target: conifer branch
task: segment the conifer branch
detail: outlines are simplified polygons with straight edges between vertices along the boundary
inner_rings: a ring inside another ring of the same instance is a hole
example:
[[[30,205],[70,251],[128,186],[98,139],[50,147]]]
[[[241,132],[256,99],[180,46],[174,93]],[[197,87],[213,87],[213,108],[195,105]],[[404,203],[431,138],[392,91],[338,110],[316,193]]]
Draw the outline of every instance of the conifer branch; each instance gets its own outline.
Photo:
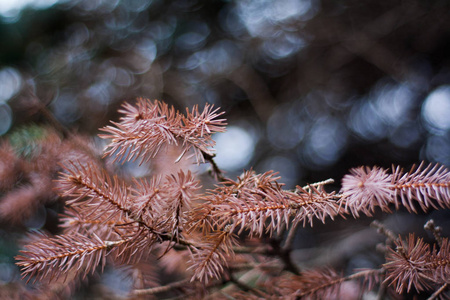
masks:
[[[193,275],[191,279],[191,282],[196,279],[207,284],[210,277],[220,278],[221,274],[228,265],[228,260],[234,256],[233,247],[236,243],[235,238],[231,230],[231,227],[227,226],[223,231],[213,233],[206,237],[208,242],[204,244],[201,249],[194,250],[194,252],[190,261],[191,266],[187,269],[193,269]]]
[[[395,286],[396,292],[401,293],[405,290],[408,292],[413,288],[419,292],[431,288],[433,284],[446,284],[450,275],[450,245],[447,238],[443,239],[442,247],[439,250],[435,247],[430,251],[430,245],[426,243],[420,238],[416,239],[414,234],[410,234],[406,242],[399,237],[395,243],[396,249],[391,248],[386,257],[387,263],[383,265],[387,272],[387,276],[385,282]]]
[[[423,162],[417,169],[413,167],[408,173],[404,173],[400,167],[393,168],[393,173],[390,174],[384,169],[376,167],[372,168],[364,167],[350,170],[351,175],[347,175],[342,179],[341,198],[340,203],[351,212],[354,217],[359,217],[360,213],[371,216],[376,207],[380,207],[383,212],[391,212],[392,205],[397,209],[404,207],[410,212],[418,213],[416,208],[417,204],[423,211],[427,211],[430,207],[435,209],[442,208],[450,208],[450,173],[442,166],[434,165],[430,164],[425,167]]]
[[[187,110],[187,115],[185,116],[166,104],[158,101],[151,102],[145,99],[139,99],[136,107],[126,103],[120,111],[124,115],[118,123],[112,122],[113,126],[107,126],[101,129],[105,134],[98,135],[103,138],[112,140],[105,151],[105,156],[111,156],[115,155],[115,161],[131,161],[140,160],[141,163],[148,161],[152,158],[164,147],[172,144],[177,145],[181,142],[183,149],[180,158],[187,152],[192,149],[197,162],[206,162],[203,153],[207,154],[209,159],[213,156],[211,148],[216,144],[211,137],[212,133],[225,131],[225,119],[216,119],[224,113],[219,111],[209,104],[205,105],[204,110],[200,113],[197,105],[191,111]]]
[[[348,276],[343,276],[334,270],[329,268],[328,269],[318,270],[317,269],[305,271],[299,276],[291,276],[282,280],[279,284],[279,289],[282,294],[288,294],[291,298],[312,299],[327,299],[339,295],[339,291],[342,283],[353,280],[362,279],[362,286],[365,286],[364,290],[371,290],[378,281],[379,275],[384,271],[383,269],[365,270],[360,271]]]
[[[115,218],[122,219],[127,217],[132,218],[134,213],[130,209],[127,203],[128,195],[128,187],[115,176],[112,180],[104,170],[100,170],[92,164],[84,166],[78,163],[72,163],[65,167],[65,173],[62,173],[62,177],[59,181],[62,196],[69,197],[67,204],[75,209],[80,208],[81,210],[85,207],[90,207],[88,217],[94,220],[100,218],[106,217],[105,221]]]
[[[258,175],[252,170],[246,171],[234,181],[225,177],[214,161],[212,133],[224,131],[226,124],[219,109],[207,104],[202,111],[196,106],[182,114],[163,102],[139,99],[135,105],[125,104],[121,107],[122,119],[103,128],[100,137],[111,139],[104,156],[114,157],[115,162],[136,161],[147,162],[169,145],[178,145],[182,149],[179,159],[188,153],[195,157],[196,163],[209,162],[218,185],[200,196],[201,184],[193,172],[180,170],[164,176],[157,175],[147,178],[121,178],[111,175],[94,160],[82,159],[63,164],[63,171],[56,183],[60,194],[66,201],[66,209],[62,219],[63,234],[53,237],[38,235],[39,239],[28,244],[16,259],[24,277],[51,282],[62,276],[72,277],[78,274],[84,277],[106,264],[106,257],[115,263],[133,264],[145,261],[150,254],[169,259],[175,254],[183,276],[190,276],[189,282],[201,282],[206,292],[212,285],[207,285],[212,278],[215,285],[233,283],[243,290],[238,294],[255,298],[274,296],[312,299],[338,295],[343,283],[350,280],[361,280],[360,291],[370,289],[380,282],[379,297],[393,287],[396,293],[437,289],[431,298],[442,297],[448,288],[450,273],[450,250],[448,238],[442,237],[439,228],[430,220],[425,227],[435,235],[437,245],[432,246],[411,234],[405,242],[378,221],[371,224],[388,238],[384,244],[386,261],[380,269],[358,271],[345,277],[333,269],[300,270],[291,258],[293,242],[298,228],[349,214],[356,218],[362,215],[371,216],[377,209],[388,213],[403,208],[412,213],[433,209],[450,208],[450,173],[442,166],[424,163],[406,173],[399,167],[392,167],[392,171],[377,167],[362,167],[351,170],[342,180],[342,188],[338,193],[324,191],[324,185],[332,183],[331,179],[285,191],[277,173],[272,170]],[[236,276],[240,268],[264,268],[265,291],[247,284]],[[186,279],[160,287],[134,290],[133,295],[151,295],[179,288],[188,289],[193,287]],[[15,183],[5,181],[0,184],[4,188],[9,188]],[[10,167],[14,169],[17,159],[12,155]],[[261,246],[262,239],[269,237],[269,244]],[[242,245],[238,247],[237,234]],[[16,176],[15,171],[7,173]],[[280,266],[273,266],[275,260]]]
[[[109,243],[103,242],[99,237],[94,234],[90,237],[86,237],[78,234],[73,234],[68,236],[64,236],[48,237],[42,234],[40,239],[26,246],[24,250],[20,251],[21,255],[16,256],[17,264],[21,269],[23,277],[29,277],[27,282],[32,278],[43,280],[51,281],[62,275],[66,275],[69,270],[74,269],[81,273],[83,278],[89,273],[94,271],[97,266],[101,263],[103,269],[106,262],[105,258],[107,250],[124,242],[120,241]]]

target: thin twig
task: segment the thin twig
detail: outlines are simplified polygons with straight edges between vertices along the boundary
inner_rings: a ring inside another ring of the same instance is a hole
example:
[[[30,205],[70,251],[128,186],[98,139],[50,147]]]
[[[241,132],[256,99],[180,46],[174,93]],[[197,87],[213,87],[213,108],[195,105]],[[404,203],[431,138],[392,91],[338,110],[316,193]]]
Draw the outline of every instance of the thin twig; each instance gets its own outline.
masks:
[[[378,233],[382,234],[386,236],[390,243],[392,243],[397,240],[397,238],[394,232],[389,229],[383,224],[380,222],[376,220],[375,220],[369,225],[372,227],[377,228],[378,232]]]
[[[175,282],[162,286],[145,289],[137,289],[133,291],[133,295],[153,295],[169,291],[176,288],[182,287],[189,283],[189,279],[185,279],[180,281]]]
[[[300,223],[301,222],[296,222],[290,229],[288,233],[288,235],[286,239],[283,247],[283,251],[290,251],[292,247],[293,242],[296,235],[298,226]]]
[[[431,219],[424,225],[424,229],[431,231],[436,241],[441,248],[443,239],[441,235],[442,229],[441,227],[437,226],[436,227],[433,219]]]
[[[283,261],[285,270],[289,271],[294,274],[299,276],[301,272],[297,265],[292,261],[291,256],[291,249],[285,249],[280,246],[280,241],[277,239],[272,239],[271,238],[270,243],[273,249],[272,251],[274,255],[278,256]]]
[[[450,284],[446,283],[443,285],[428,298],[427,300],[432,300],[437,299],[440,295],[441,294],[450,286],[448,285]]]
[[[60,122],[59,122],[53,114],[41,100],[33,93],[32,97],[40,112],[54,128],[58,131],[66,138],[70,136],[71,134],[69,130]]]
[[[227,180],[223,174],[223,172],[218,166],[214,160],[215,155],[212,155],[207,153],[203,151],[201,151],[202,154],[205,160],[211,165],[212,169],[211,171],[215,179],[219,181],[219,182],[223,182]]]
[[[306,185],[308,186],[301,187],[305,190],[309,190],[312,187],[317,187],[325,185],[334,183],[335,182],[334,179],[330,178],[323,181],[319,182],[318,182],[311,184]]]

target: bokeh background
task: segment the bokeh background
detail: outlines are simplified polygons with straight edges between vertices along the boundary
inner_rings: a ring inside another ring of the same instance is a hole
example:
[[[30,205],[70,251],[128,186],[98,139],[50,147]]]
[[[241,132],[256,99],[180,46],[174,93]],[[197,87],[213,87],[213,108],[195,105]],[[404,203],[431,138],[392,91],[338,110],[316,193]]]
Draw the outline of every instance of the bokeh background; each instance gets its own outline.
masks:
[[[31,124],[45,124],[49,120],[35,108],[36,100],[47,105],[58,121],[71,130],[93,136],[112,119],[118,120],[117,110],[122,103],[141,97],[164,100],[181,110],[196,104],[212,103],[225,111],[229,125],[227,133],[217,135],[217,163],[232,177],[251,167],[260,173],[272,169],[279,172],[288,188],[330,178],[336,178],[335,190],[339,188],[339,181],[350,168],[362,165],[377,165],[389,168],[393,163],[408,167],[423,160],[450,166],[450,2],[446,0],[276,0],[232,1],[202,0],[154,1],[138,0],[0,0],[0,135],[6,137]],[[16,248],[6,246],[9,240],[4,237],[0,260],[1,282],[15,281],[18,275],[11,258]],[[447,229],[449,216],[445,211],[434,214]],[[314,246],[315,234],[305,230],[306,241],[304,247]],[[419,228],[423,225],[422,219],[414,220]]]

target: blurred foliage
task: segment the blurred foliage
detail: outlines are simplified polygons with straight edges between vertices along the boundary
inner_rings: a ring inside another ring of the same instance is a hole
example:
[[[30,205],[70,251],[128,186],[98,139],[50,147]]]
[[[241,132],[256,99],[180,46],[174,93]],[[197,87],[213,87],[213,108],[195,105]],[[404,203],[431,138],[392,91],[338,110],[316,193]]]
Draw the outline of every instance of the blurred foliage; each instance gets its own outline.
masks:
[[[39,105],[46,105],[60,123],[72,130],[95,136],[98,128],[117,118],[116,110],[123,101],[132,101],[137,97],[165,100],[182,110],[195,104],[213,103],[226,111],[230,126],[228,133],[217,136],[217,160],[231,177],[252,165],[259,173],[271,169],[278,171],[289,187],[332,177],[339,180],[351,167],[376,164],[387,168],[394,163],[407,167],[422,160],[450,165],[450,12],[450,2],[446,0],[421,1],[417,0],[338,0],[330,1],[308,0],[245,0],[241,1],[183,0],[64,0],[47,7],[28,7],[0,17],[0,134],[9,135],[13,141],[22,126],[49,122]]]
[[[32,126],[22,127],[15,130],[9,134],[9,141],[18,156],[25,158],[29,158],[37,153],[39,153],[41,149],[39,149],[40,147],[39,141],[45,139],[47,133],[45,129],[41,127],[34,125],[30,125]]]

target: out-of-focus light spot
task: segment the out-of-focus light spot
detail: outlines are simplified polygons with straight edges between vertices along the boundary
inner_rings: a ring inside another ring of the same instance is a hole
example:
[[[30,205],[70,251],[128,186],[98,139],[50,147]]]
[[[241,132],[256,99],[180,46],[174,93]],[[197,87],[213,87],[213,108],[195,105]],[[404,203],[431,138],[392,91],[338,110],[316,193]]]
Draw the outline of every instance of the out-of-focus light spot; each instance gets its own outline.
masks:
[[[372,102],[363,99],[360,103],[354,105],[350,113],[349,123],[349,127],[359,136],[364,139],[369,140],[375,141],[380,139],[384,137],[387,133],[387,127],[378,114]]]
[[[16,94],[20,89],[22,85],[22,78],[20,74],[16,69],[8,67],[0,70],[0,104],[8,100]]]
[[[64,2],[67,2],[70,6],[70,4],[75,5],[79,8],[88,12],[97,11],[99,11],[103,13],[109,13],[113,11],[118,5],[120,1],[121,0],[64,0]]]
[[[429,94],[424,103],[422,109],[422,116],[426,123],[428,129],[432,132],[441,132],[450,129],[450,85],[446,85],[438,88]]]
[[[230,171],[237,170],[244,167],[250,160],[253,155],[255,144],[256,142],[250,133],[243,128],[235,126],[230,126],[225,133],[220,133],[215,135],[217,155],[215,160],[219,167]]]
[[[205,62],[207,58],[205,54],[205,51],[199,51],[194,53],[190,56],[184,61],[180,62],[178,66],[180,69],[191,70],[195,69]]]
[[[204,86],[201,91],[202,99],[204,99],[205,102],[213,104],[217,104],[221,102],[220,101],[221,98],[217,91],[209,86]]]
[[[438,162],[445,165],[450,166],[450,137],[448,133],[446,135],[442,135],[430,136],[427,140],[426,146],[425,147],[425,151],[426,159],[433,162]]]
[[[150,39],[143,39],[140,43],[136,45],[135,50],[136,54],[140,57],[135,57],[133,64],[136,73],[143,73],[147,72],[150,68],[157,55],[157,47],[154,41]]]
[[[269,56],[274,59],[282,59],[298,52],[298,50],[306,46],[307,44],[305,40],[293,34],[285,34],[280,32],[276,37],[267,40],[263,42],[262,47],[263,52]]]
[[[418,122],[407,122],[398,127],[393,130],[389,137],[390,142],[394,145],[406,149],[410,147],[415,143],[419,141],[420,137],[420,130]]]
[[[101,281],[102,286],[104,286],[110,291],[119,297],[125,297],[129,292],[132,289],[133,283],[131,276],[124,276],[124,272],[116,269],[110,268],[102,274]]]
[[[134,178],[139,178],[151,175],[151,169],[148,163],[143,163],[139,161],[131,161],[127,162],[124,162],[121,171],[127,173],[125,174]]]
[[[75,23],[70,26],[67,30],[67,34],[70,38],[67,39],[67,42],[68,46],[73,47],[81,46],[82,45],[89,40],[90,34],[89,30],[84,23]]]
[[[156,40],[162,40],[170,38],[173,34],[176,28],[177,24],[177,20],[173,18],[171,18],[168,23],[159,21],[152,22],[149,26],[149,35]]]
[[[86,71],[85,67],[89,66],[89,61],[91,58],[92,53],[90,53],[85,49],[81,47],[76,47],[78,48],[73,48],[72,51],[67,51],[65,54],[64,52],[66,65],[64,67],[68,68],[73,66],[73,70],[76,72],[81,72]],[[60,62],[55,62],[54,64],[49,65],[48,69],[54,71],[62,67]],[[83,73],[78,73],[81,74]]]
[[[118,85],[121,86],[125,87],[130,86],[133,82],[134,84],[134,78],[132,74],[127,70],[122,68],[115,68],[115,75],[113,79],[113,82]]]
[[[1,104],[0,102],[0,135],[2,135],[6,133],[10,128],[12,124],[12,112],[9,106],[5,103]]]
[[[207,37],[209,36],[210,32],[209,26],[204,22],[192,21],[184,24],[183,29],[185,33],[181,35],[176,39],[175,44],[176,48],[183,51],[191,51],[198,50],[203,47],[206,43]]]
[[[260,162],[257,166],[257,171],[262,173],[271,170],[278,172],[281,177],[280,182],[285,183],[285,188],[290,189],[294,188],[297,183],[298,185],[299,177],[301,176],[300,172],[298,168],[298,162],[294,159],[284,156],[271,156]]]
[[[105,19],[104,21],[107,27],[112,30],[119,30],[119,33],[118,31],[119,34],[122,29],[130,28],[130,26],[136,17],[137,17],[135,13],[131,13],[126,7],[121,5],[116,8],[112,13],[110,17]],[[128,34],[124,32],[123,34]]]
[[[298,145],[303,138],[305,131],[305,125],[302,121],[299,112],[294,109],[291,105],[285,105],[277,108],[271,116],[268,121],[267,126],[267,135],[270,142],[274,147],[281,149],[291,149]]]
[[[132,12],[139,12],[143,11],[149,7],[152,3],[154,1],[148,0],[121,0],[121,5],[122,5]]]
[[[0,270],[2,270],[2,272],[0,272],[0,281],[6,283],[8,283],[14,281],[17,275],[17,271],[13,264],[9,263],[5,263],[3,262],[1,263],[0,264]]]
[[[193,32],[189,32],[180,36],[176,41],[176,46],[181,49],[190,51],[194,50],[199,49],[206,43],[206,36],[199,33]]]
[[[392,86],[388,85],[383,85],[377,92],[375,96],[375,106],[377,113],[384,122],[390,125],[395,126],[399,125],[407,120],[408,114],[413,105],[413,101],[414,95],[410,87],[406,84],[400,84]]]
[[[59,95],[57,99],[51,103],[51,107],[54,114],[57,119],[64,124],[69,124],[77,120],[80,116],[80,111],[78,106],[78,102],[75,95],[71,93],[67,92]]]
[[[273,20],[278,21],[283,21],[287,19],[292,18],[303,15],[308,12],[311,8],[311,0],[300,0],[302,1],[294,0],[283,0],[279,1],[273,2],[273,6],[270,10],[270,15]]]
[[[315,123],[311,129],[305,142],[305,146],[300,151],[300,155],[304,161],[305,164],[314,168],[319,168],[331,165],[337,160],[343,152],[347,144],[347,140],[348,134],[346,129],[339,119],[333,118],[325,117]]]
[[[153,62],[156,57],[157,51],[156,44],[150,39],[143,39],[136,47],[136,49],[142,56],[146,58],[151,62]]]
[[[173,17],[168,17],[166,22],[155,21],[146,26],[147,30],[148,36],[154,40],[157,46],[158,54],[159,56],[163,54],[171,49],[173,45],[173,36],[175,31],[177,27],[177,18]]]
[[[405,83],[393,84],[387,83],[382,79],[372,90],[367,98],[361,99],[358,103],[353,106],[349,116],[349,128],[363,139],[375,141],[386,137],[392,132],[406,122],[410,121],[411,110],[414,105],[414,100],[415,96],[413,91],[409,85]]]
[[[225,6],[227,7],[223,8],[219,16],[219,21],[221,25],[224,30],[232,35],[237,38],[243,36],[245,33],[245,25],[244,25],[237,9],[235,6]]]
[[[97,108],[102,110],[105,106],[109,104],[111,100],[114,93],[114,88],[109,82],[101,81],[102,82],[97,82],[91,85],[88,89],[85,94],[85,96],[93,101],[98,104],[102,106]]]
[[[44,205],[39,205],[37,209],[37,212],[32,215],[31,217],[24,221],[24,225],[28,228],[31,229],[41,229],[45,224],[47,217],[47,211]]]
[[[227,40],[223,40],[217,42],[210,48],[200,52],[197,57],[197,61],[203,61],[204,63],[199,64],[199,68],[204,74],[208,75],[221,74],[225,74],[230,72],[234,70],[240,63],[240,54],[239,50],[233,42]]]
[[[0,0],[0,15],[5,18],[9,21],[15,22],[20,15],[21,12],[24,8],[29,7],[35,9],[44,9],[56,4],[59,0]]]
[[[238,1],[238,9],[239,15],[249,32],[253,36],[267,36],[272,35],[272,31],[268,29],[272,28],[274,23],[282,23],[287,22],[293,19],[303,20],[307,18],[311,18],[313,16],[309,16],[309,12],[313,11],[317,1],[313,0],[279,0],[277,1],[265,0],[259,1]]]

